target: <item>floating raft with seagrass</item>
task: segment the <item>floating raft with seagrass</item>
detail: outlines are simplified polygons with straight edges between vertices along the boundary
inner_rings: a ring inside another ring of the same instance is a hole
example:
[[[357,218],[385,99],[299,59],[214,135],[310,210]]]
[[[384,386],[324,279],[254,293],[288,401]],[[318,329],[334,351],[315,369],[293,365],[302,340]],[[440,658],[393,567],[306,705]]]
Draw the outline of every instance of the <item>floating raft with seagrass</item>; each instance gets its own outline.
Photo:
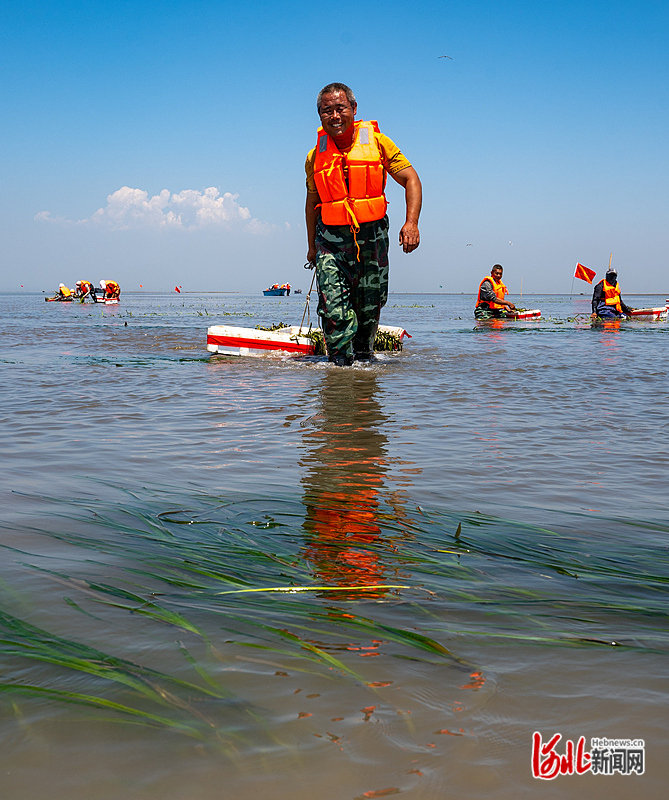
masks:
[[[221,325],[214,325],[207,328],[207,351],[214,353],[237,356],[305,356],[326,354],[321,330],[297,326],[286,326],[271,330],[244,328]],[[412,338],[402,327],[379,325],[374,347],[375,351],[398,351],[402,349],[404,337]]]
[[[541,311],[538,309],[518,309],[515,311],[510,311],[507,315],[507,319],[521,320],[528,319],[537,319],[541,317]]]

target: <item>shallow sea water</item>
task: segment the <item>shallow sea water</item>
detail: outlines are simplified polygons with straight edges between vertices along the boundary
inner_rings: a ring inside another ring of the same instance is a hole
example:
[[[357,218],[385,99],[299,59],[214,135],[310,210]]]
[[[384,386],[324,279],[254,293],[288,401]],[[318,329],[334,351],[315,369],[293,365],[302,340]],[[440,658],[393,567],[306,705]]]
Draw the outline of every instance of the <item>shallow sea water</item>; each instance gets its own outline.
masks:
[[[0,334],[1,558],[0,563],[0,796],[20,800],[47,794],[57,800],[144,800],[424,798],[593,798],[664,797],[669,771],[666,761],[667,651],[669,405],[666,321],[590,325],[588,296],[528,296],[521,304],[543,310],[541,321],[475,323],[471,296],[391,294],[381,321],[410,331],[402,353],[381,355],[375,364],[342,370],[320,359],[234,359],[206,353],[206,326],[300,323],[306,297],[268,298],[221,294],[148,295],[128,293],[119,307],[44,303],[40,294],[4,295]],[[541,782],[531,777],[532,732],[569,739],[603,737],[645,740],[645,775],[571,775]],[[663,296],[625,297],[634,307],[665,305]]]

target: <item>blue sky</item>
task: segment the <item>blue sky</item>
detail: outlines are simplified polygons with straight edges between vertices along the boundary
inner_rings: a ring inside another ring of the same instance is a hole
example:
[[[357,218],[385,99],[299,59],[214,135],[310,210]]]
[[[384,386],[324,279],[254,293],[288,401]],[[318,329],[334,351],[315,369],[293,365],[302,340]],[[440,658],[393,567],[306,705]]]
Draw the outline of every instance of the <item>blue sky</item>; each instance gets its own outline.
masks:
[[[354,88],[361,118],[376,119],[414,164],[425,186],[420,249],[405,256],[395,243],[404,212],[400,187],[389,186],[392,246],[391,291],[473,291],[494,262],[502,263],[511,292],[569,292],[577,260],[603,273],[612,252],[624,293],[669,291],[669,223],[667,133],[669,129],[669,5],[665,2],[406,2],[360,3],[246,2],[29,2],[5,4],[0,15],[0,101],[2,109],[1,289],[51,290],[62,280],[116,278],[124,288],[257,291],[276,281],[305,286],[304,157],[316,138],[315,96],[323,84],[338,79]],[[590,289],[576,280],[575,292]]]

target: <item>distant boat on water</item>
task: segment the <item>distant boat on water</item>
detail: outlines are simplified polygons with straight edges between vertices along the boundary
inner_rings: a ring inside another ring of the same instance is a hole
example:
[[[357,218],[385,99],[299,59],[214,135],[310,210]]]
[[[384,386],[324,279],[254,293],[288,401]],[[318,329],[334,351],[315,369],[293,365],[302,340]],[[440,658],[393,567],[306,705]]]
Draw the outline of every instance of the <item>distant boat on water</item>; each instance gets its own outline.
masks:
[[[287,291],[286,287],[270,287],[270,288],[263,290],[263,296],[285,296]]]

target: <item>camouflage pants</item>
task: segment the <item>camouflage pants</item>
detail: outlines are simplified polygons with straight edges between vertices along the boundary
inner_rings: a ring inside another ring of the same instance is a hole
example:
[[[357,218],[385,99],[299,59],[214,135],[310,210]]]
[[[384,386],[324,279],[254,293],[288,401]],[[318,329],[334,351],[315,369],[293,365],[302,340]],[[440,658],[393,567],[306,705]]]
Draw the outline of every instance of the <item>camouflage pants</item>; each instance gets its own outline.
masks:
[[[474,313],[475,318],[478,319],[505,318],[509,315],[506,309],[493,309],[482,307],[476,307]]]
[[[387,301],[388,289],[388,217],[380,220],[361,224],[356,234],[347,226],[325,226],[319,219],[316,235],[317,258],[316,265],[319,298],[318,313],[321,318],[325,342],[330,360],[340,363],[351,363],[354,358],[369,359],[372,353],[381,309]],[[359,248],[359,261],[357,257],[356,240]]]

